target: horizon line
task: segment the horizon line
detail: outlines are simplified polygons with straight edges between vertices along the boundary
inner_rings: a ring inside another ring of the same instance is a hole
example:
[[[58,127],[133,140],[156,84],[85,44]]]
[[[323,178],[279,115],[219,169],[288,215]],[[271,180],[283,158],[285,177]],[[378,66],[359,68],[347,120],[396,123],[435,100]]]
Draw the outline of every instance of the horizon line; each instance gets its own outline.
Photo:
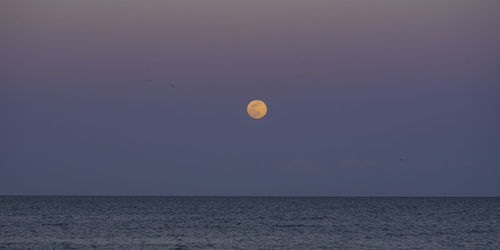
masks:
[[[218,198],[216,197],[225,198],[274,198],[500,198],[500,195],[120,195],[114,194],[110,195],[76,194],[63,194],[65,195],[57,194],[0,194],[0,197],[155,197],[162,198],[160,197],[169,198],[181,197],[202,198]]]

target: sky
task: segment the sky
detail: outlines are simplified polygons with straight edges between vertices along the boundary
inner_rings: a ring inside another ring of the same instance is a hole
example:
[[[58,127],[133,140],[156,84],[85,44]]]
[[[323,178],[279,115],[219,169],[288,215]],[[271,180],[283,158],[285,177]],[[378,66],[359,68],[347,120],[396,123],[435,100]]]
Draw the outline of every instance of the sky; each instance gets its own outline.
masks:
[[[0,9],[0,195],[276,195],[361,196],[500,196],[500,1],[438,0],[412,1],[408,0],[306,1],[286,0],[258,1],[109,1],[24,1],[2,0]],[[249,118],[245,106],[253,99],[263,100],[268,106],[268,114],[260,120]]]

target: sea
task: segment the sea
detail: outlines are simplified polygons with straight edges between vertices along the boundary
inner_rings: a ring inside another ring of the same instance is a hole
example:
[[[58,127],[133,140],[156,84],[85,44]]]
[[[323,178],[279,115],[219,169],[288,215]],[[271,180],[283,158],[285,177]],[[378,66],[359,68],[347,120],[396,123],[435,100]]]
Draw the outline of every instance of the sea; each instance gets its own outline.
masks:
[[[47,196],[0,196],[0,249],[500,249],[500,198],[482,198],[346,197],[103,197],[79,196],[75,197]]]

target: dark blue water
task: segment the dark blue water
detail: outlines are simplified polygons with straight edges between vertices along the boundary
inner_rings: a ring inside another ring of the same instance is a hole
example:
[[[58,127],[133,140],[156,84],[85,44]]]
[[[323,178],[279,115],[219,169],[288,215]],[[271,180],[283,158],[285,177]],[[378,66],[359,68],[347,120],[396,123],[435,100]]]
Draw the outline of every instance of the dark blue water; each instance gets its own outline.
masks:
[[[500,198],[318,198],[280,197],[0,197],[0,248],[63,248],[133,248],[137,249],[154,248],[190,249],[271,249],[279,248],[298,249],[331,248],[354,249],[500,249]]]

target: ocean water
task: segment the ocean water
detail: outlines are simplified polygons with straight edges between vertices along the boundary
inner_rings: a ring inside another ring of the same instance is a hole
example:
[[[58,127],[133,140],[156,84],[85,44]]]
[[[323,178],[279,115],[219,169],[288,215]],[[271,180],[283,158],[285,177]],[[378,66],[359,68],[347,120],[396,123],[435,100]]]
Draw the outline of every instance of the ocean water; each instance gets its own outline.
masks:
[[[330,249],[500,249],[500,198],[360,198],[294,197],[27,197],[5,196],[0,198],[0,248],[11,249],[54,249],[88,248],[111,249]]]

